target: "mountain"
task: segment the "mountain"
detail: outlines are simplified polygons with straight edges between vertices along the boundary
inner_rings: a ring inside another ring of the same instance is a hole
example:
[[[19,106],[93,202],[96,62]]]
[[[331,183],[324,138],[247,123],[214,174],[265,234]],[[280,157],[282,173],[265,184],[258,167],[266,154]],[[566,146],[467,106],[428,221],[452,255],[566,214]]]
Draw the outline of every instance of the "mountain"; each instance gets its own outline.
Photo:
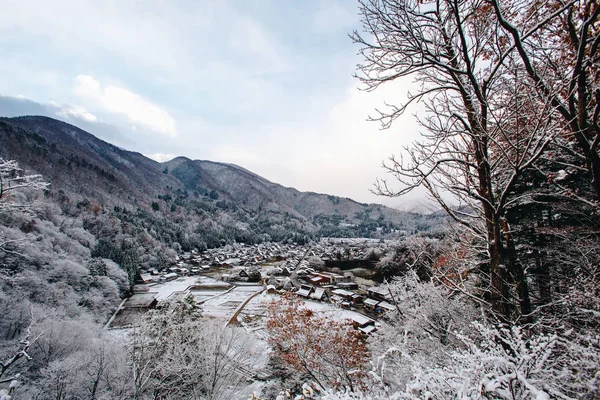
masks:
[[[442,211],[439,205],[435,203],[430,200],[408,200],[410,201],[405,201],[393,207],[395,209],[401,211],[421,214],[428,215],[436,213]]]
[[[0,149],[0,157],[7,159],[16,159],[22,166],[35,171],[51,182],[54,188],[71,191],[104,200],[108,197],[131,200],[136,199],[146,201],[157,193],[157,189],[169,185],[181,185],[176,178],[161,173],[161,165],[141,154],[124,150],[98,139],[94,136],[72,125],[46,117],[17,117],[15,118],[0,118],[0,139],[4,145]]]
[[[374,210],[397,222],[401,220],[403,215],[383,206],[361,204],[351,199],[329,195],[310,192],[303,192],[274,183],[237,165],[201,160],[190,160],[184,157],[178,157],[163,164],[168,171],[179,179],[186,188],[194,190],[210,189],[222,193],[229,199],[248,209],[256,211],[260,209],[278,213],[289,213],[299,218],[311,219],[319,215],[339,215],[351,219],[358,213],[370,210]]]
[[[350,199],[331,195],[303,192],[274,183],[237,165],[179,157],[164,163],[159,163],[138,153],[125,150],[99,139],[87,132],[67,123],[47,117],[26,116],[11,118],[0,118],[0,157],[17,160],[21,166],[41,174],[51,183],[53,196],[66,195],[72,202],[95,201],[106,209],[116,206],[159,210],[168,216],[168,212],[201,215],[201,222],[209,219],[214,223],[226,221],[241,229],[249,229],[259,216],[277,221],[291,221],[304,232],[319,234],[320,227],[327,226],[327,234],[335,234],[336,228],[364,226],[360,231],[344,233],[348,235],[369,235],[383,228],[423,229],[438,224],[413,213],[402,212],[381,205],[360,203]]]

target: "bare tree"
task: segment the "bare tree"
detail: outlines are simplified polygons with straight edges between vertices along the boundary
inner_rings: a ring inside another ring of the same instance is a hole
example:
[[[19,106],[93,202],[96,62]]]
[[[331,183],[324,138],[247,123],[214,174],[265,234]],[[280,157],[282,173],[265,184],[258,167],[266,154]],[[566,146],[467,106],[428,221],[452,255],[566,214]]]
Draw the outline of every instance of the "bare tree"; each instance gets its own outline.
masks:
[[[515,49],[522,63],[524,73],[534,82],[533,92],[540,98],[549,100],[557,117],[564,121],[564,127],[561,133],[564,138],[575,144],[574,148],[566,145],[563,149],[579,156],[591,176],[591,184],[596,196],[596,201],[600,201],[600,157],[599,153],[600,135],[600,2],[596,0],[505,1],[487,0],[490,17],[495,16],[499,23],[499,27],[505,32],[508,44]]]
[[[8,383],[9,385],[8,390],[0,390],[0,400],[9,399],[17,386],[23,370],[20,360],[30,361],[32,358],[29,354],[30,347],[36,342],[40,335],[36,336],[32,333],[32,327],[34,322],[32,309],[30,307],[30,322],[27,328],[24,336],[20,341],[17,349],[5,359],[0,362],[0,385]]]
[[[510,280],[517,285],[520,314],[528,314],[530,310],[526,280],[516,257],[510,228],[506,219],[506,210],[513,198],[514,185],[544,154],[557,131],[556,122],[550,118],[551,110],[549,100],[531,96],[531,81],[520,74],[520,60],[514,56],[514,48],[508,45],[506,36],[500,34],[499,23],[488,18],[489,6],[484,0],[439,0],[426,2],[417,0],[367,0],[359,2],[366,36],[356,32],[352,36],[353,40],[362,46],[363,63],[358,66],[358,77],[370,91],[399,78],[412,77],[419,86],[419,91],[402,104],[387,104],[373,119],[387,129],[414,101],[424,102],[427,112],[418,120],[424,129],[421,140],[406,148],[400,159],[393,156],[383,167],[403,186],[395,190],[385,179],[377,182],[376,193],[387,196],[401,196],[422,185],[456,222],[472,232],[483,245],[483,254],[489,267],[490,296],[492,308],[500,319],[509,319],[511,315]]]

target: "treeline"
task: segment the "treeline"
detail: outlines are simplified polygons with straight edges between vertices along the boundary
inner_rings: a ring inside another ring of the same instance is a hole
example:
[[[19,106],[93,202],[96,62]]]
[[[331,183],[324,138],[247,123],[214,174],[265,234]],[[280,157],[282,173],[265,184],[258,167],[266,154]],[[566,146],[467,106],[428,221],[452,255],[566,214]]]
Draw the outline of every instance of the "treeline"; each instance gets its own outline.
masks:
[[[372,208],[362,212],[357,212],[351,222],[346,221],[344,217],[339,215],[332,215],[320,214],[313,217],[313,222],[318,228],[315,235],[317,238],[326,237],[357,238],[355,237],[372,238],[390,238],[399,239],[412,236],[418,234],[441,238],[446,230],[447,226],[447,218],[444,214],[437,213],[426,215],[414,213],[405,213],[403,219],[395,223],[387,220],[378,208]]]

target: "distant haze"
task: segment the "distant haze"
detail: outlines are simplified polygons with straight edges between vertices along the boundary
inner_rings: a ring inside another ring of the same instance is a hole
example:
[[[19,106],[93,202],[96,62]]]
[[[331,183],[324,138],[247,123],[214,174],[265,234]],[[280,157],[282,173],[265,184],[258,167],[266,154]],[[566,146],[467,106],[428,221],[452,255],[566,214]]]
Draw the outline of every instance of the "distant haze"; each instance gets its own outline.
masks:
[[[403,146],[418,138],[419,127],[411,113],[422,112],[418,106],[397,121],[391,129],[382,131],[377,123],[365,121],[385,101],[397,104],[405,98],[411,82],[398,82],[373,93],[359,92],[359,82],[351,76],[359,59],[347,34],[361,27],[355,2],[338,1],[297,3],[268,1],[239,2],[157,2],[121,1],[118,6],[67,0],[54,4],[52,13],[46,12],[45,1],[5,0],[0,18],[0,116],[45,115],[67,121],[117,145],[142,153],[158,161],[165,161],[177,156],[233,163],[247,168],[272,181],[304,191],[328,193],[369,203],[374,202],[411,209],[413,203],[422,203],[422,194],[415,194],[405,199],[385,199],[369,193],[376,178],[386,177],[380,163],[392,154],[400,155]]]

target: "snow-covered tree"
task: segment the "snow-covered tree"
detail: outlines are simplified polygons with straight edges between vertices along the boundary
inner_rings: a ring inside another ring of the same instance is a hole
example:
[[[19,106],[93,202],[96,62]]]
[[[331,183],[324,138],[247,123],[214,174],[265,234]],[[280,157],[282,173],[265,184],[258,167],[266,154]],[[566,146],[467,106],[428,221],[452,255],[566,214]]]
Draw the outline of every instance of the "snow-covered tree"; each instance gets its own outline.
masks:
[[[338,321],[322,317],[303,305],[302,301],[291,294],[285,294],[279,299],[269,304],[267,325],[270,335],[270,341],[278,355],[285,363],[316,382],[321,389],[344,387],[351,391],[359,389],[363,385],[366,374],[368,351],[361,333],[353,327],[350,321]]]
[[[396,303],[397,311],[388,314],[386,320],[375,336],[369,340],[369,346],[373,356],[370,376],[374,381],[374,387],[388,393],[394,393],[404,389],[405,385],[414,377],[415,367],[419,365],[427,366],[444,365],[447,359],[447,354],[462,344],[455,332],[461,330],[469,331],[471,322],[479,317],[477,306],[468,296],[453,292],[444,286],[431,281],[421,281],[415,271],[410,270],[403,276],[398,278],[387,286]]]
[[[248,349],[252,347],[253,339],[237,328],[223,328],[223,321],[215,320],[206,320],[197,316],[189,304],[173,304],[167,309],[152,313],[133,333],[133,341],[129,356],[129,363],[133,377],[132,388],[133,398],[143,399],[160,397],[166,399],[220,399],[233,398],[246,376],[246,371],[251,368]]]
[[[555,334],[531,334],[519,326],[497,328],[474,322],[473,327],[478,334],[469,336],[463,334],[459,336],[466,348],[451,353],[447,364],[442,367],[417,365],[414,380],[407,385],[407,397],[427,399],[446,398],[485,398],[519,400],[531,399],[535,400],[585,398],[596,398],[600,393],[600,335],[576,336],[571,331],[561,335]]]
[[[43,182],[41,174],[31,174],[21,169],[15,160],[5,160],[0,158],[0,212],[15,209],[26,209],[32,206],[29,204],[21,204],[13,198],[17,192],[26,189],[44,189],[48,187],[47,183]]]

